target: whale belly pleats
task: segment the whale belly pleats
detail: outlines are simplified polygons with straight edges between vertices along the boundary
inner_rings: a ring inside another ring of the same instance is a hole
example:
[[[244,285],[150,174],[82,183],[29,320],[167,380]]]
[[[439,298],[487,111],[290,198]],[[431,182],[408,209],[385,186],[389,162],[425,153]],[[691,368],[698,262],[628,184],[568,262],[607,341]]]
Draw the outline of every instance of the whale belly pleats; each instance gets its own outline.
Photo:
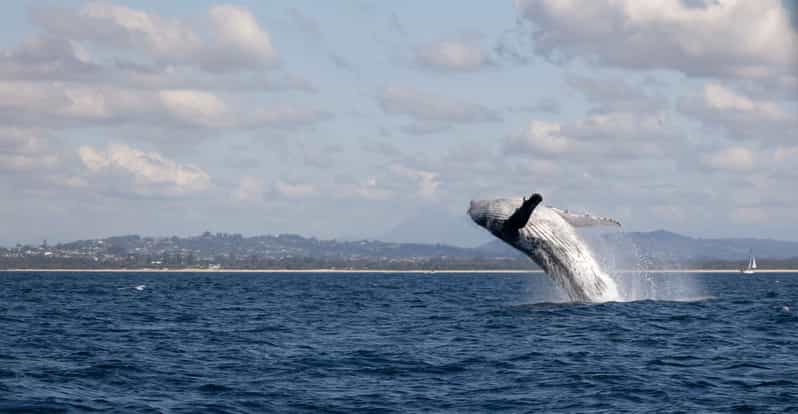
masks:
[[[472,201],[468,213],[475,222],[506,243],[523,252],[541,267],[555,283],[565,291],[572,301],[608,301],[617,299],[618,293],[614,280],[601,269],[588,246],[579,236],[573,226],[564,219],[565,211],[552,209],[540,204],[540,196],[528,199],[500,199],[489,201]]]
[[[600,301],[617,300],[618,294],[616,284],[599,266],[588,246],[576,233],[573,228],[558,217],[550,219],[544,215],[540,219],[527,225],[522,231],[519,249],[523,251],[545,271],[568,295],[571,300],[578,301]],[[535,212],[546,214],[545,210]]]

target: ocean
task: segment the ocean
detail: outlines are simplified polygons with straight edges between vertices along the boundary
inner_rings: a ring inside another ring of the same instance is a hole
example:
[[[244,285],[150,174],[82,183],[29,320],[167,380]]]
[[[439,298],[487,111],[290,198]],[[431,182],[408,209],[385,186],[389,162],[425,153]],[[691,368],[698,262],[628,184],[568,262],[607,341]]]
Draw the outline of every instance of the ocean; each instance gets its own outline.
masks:
[[[364,273],[79,273],[0,272],[0,412],[283,413],[543,412],[547,413],[700,412],[798,412],[798,274],[625,274],[621,285],[630,301],[595,304],[562,303],[562,297],[544,274]]]

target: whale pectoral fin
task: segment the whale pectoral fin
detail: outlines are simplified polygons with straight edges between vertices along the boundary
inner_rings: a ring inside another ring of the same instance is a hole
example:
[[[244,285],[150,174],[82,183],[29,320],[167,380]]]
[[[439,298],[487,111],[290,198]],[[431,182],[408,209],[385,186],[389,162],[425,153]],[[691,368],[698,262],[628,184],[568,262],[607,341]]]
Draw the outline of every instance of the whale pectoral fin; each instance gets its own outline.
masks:
[[[536,193],[528,199],[525,199],[520,207],[509,217],[505,223],[505,230],[514,230],[516,231],[526,226],[533,211],[542,201],[542,196]]]
[[[621,226],[620,222],[612,218],[595,216],[588,214],[574,213],[555,208],[550,208],[557,213],[568,223],[575,227],[606,226]]]

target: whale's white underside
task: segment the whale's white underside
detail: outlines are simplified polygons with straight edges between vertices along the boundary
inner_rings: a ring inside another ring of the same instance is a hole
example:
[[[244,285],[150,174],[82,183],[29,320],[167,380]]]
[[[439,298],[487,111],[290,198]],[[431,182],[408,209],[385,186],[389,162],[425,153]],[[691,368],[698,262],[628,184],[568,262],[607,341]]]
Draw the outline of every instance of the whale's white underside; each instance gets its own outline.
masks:
[[[487,219],[486,228],[512,246],[526,254],[546,272],[568,295],[571,300],[578,301],[600,302],[618,300],[618,290],[615,281],[601,269],[590,248],[577,233],[573,226],[620,225],[617,221],[607,218],[571,213],[567,211],[540,205],[535,208],[526,225],[518,231],[518,237],[513,240],[506,240],[495,226],[507,219],[524,201],[520,199],[502,199],[474,204],[469,212],[473,217],[477,214],[484,214]]]

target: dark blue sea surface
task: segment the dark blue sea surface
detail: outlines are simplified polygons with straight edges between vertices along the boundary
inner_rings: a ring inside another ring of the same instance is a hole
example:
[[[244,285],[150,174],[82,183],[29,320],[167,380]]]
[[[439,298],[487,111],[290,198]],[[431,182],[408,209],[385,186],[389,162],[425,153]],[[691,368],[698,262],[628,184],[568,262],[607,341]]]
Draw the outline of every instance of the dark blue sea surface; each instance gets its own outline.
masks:
[[[798,400],[798,274],[686,274],[624,275],[623,286],[645,300],[596,304],[552,303],[561,298],[544,274],[400,274],[152,273],[60,273],[0,272],[0,411],[6,412],[294,412],[356,413],[361,412],[608,412],[797,412]]]

